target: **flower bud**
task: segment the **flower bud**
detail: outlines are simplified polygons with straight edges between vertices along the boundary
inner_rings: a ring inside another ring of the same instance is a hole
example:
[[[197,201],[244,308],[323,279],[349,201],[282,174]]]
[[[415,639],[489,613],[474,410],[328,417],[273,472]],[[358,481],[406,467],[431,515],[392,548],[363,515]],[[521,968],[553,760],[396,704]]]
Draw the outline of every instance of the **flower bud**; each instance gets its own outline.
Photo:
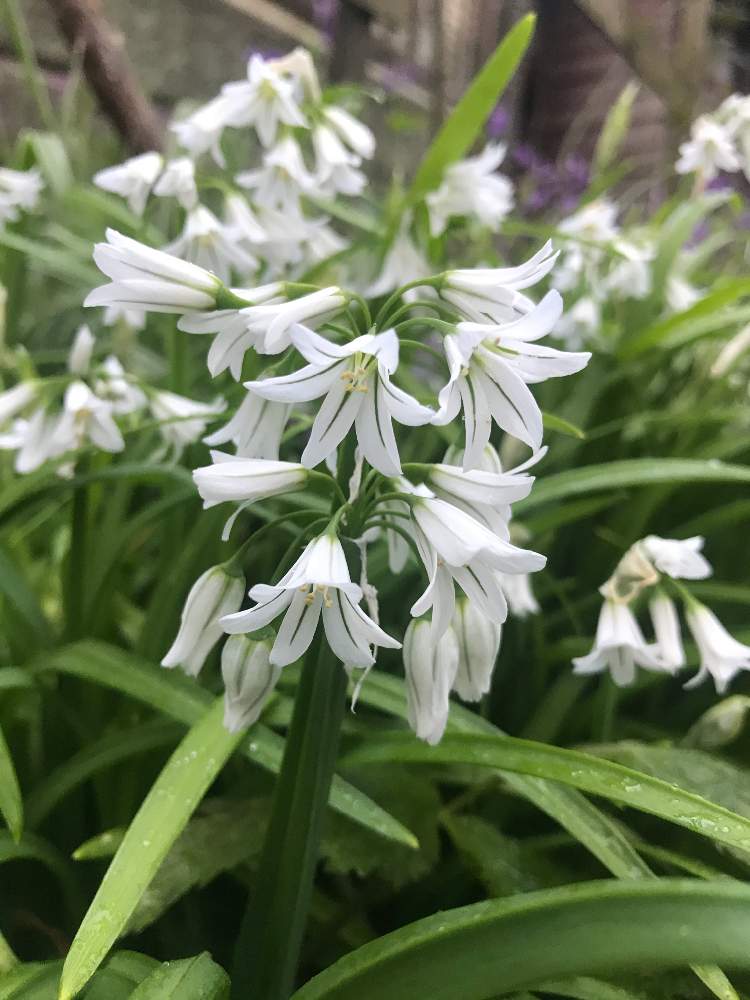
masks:
[[[404,640],[404,662],[407,686],[407,707],[409,724],[419,738],[432,745],[438,744],[447,724],[450,705],[449,694],[457,673],[459,658],[459,647],[455,632],[449,627],[437,644],[433,644],[431,622],[425,618],[413,620],[407,629]]]
[[[84,324],[78,329],[68,357],[68,369],[72,374],[85,375],[89,370],[95,339],[89,327]]]
[[[685,655],[682,641],[679,621],[676,608],[672,599],[662,592],[657,592],[649,604],[649,609],[660,657],[663,661],[666,668],[676,670],[686,664]]]
[[[467,598],[458,598],[452,622],[452,628],[457,638],[459,655],[457,672],[452,687],[463,700],[472,702],[480,700],[490,689],[492,674],[500,646],[502,631],[501,627],[484,615]]]
[[[194,470],[193,477],[206,508],[227,501],[251,502],[298,490],[304,487],[310,472],[299,463],[258,459],[248,459],[213,451],[214,464]]]
[[[229,637],[223,648],[221,658],[221,671],[225,687],[224,704],[224,725],[232,733],[249,727],[257,720],[276,684],[282,668],[271,664],[269,659],[274,638],[256,640],[242,634]]]
[[[171,647],[161,662],[162,666],[171,668],[179,665],[189,676],[197,676],[208,655],[224,633],[218,619],[224,615],[236,612],[241,605],[246,583],[242,576],[228,572],[224,564],[207,569],[195,582],[189,593],[183,609],[178,633]]]

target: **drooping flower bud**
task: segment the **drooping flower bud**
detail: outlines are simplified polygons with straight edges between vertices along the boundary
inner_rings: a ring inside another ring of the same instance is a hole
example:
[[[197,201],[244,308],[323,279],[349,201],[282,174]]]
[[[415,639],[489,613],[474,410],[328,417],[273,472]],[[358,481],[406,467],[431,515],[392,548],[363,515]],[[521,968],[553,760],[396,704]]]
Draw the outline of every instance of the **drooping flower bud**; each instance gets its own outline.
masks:
[[[240,634],[230,636],[222,649],[221,670],[225,687],[224,704],[224,725],[232,733],[249,727],[256,721],[275,687],[282,668],[271,664],[269,659],[274,637],[257,640]]]
[[[459,659],[457,672],[453,684],[453,688],[463,700],[472,702],[480,700],[490,689],[492,673],[500,646],[502,631],[502,627],[491,620],[466,598],[457,598],[452,624],[452,629],[458,640]]]
[[[436,645],[432,640],[432,630],[430,621],[424,618],[413,620],[407,629],[404,640],[404,662],[407,686],[407,707],[409,724],[419,738],[432,745],[437,744],[442,737],[447,723],[450,705],[449,696],[455,679],[459,661],[459,647],[455,632],[450,628],[443,634]]]

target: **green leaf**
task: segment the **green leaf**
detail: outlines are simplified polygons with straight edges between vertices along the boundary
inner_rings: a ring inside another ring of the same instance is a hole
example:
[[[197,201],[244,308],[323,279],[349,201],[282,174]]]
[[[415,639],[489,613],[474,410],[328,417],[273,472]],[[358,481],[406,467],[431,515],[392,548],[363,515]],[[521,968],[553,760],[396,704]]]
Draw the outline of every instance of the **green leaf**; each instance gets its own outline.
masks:
[[[570,979],[544,983],[537,987],[538,992],[544,994],[553,994],[557,997],[570,998],[574,1000],[649,1000],[645,994],[622,988],[602,980],[584,976],[577,976]]]
[[[594,882],[491,901],[439,913],[377,939],[343,957],[296,992],[292,1000],[411,1000],[415,997],[428,997],[432,1000],[483,1000],[558,978],[576,975],[673,968],[693,962],[718,962],[731,967],[750,969],[747,941],[750,930],[750,887],[735,883],[710,883],[680,880],[662,880],[651,882]]]
[[[652,276],[654,295],[661,295],[668,276],[677,256],[693,233],[696,227],[705,217],[728,201],[726,192],[711,192],[694,199],[678,203],[676,207],[658,228],[659,242],[657,254],[652,267]]]
[[[21,794],[16,773],[11,754],[3,733],[0,728],[0,811],[6,822],[14,839],[18,843],[21,836],[23,825],[23,807]]]
[[[531,495],[514,505],[514,512],[525,513],[543,504],[577,495],[622,488],[674,483],[750,483],[750,467],[728,464],[718,460],[701,460],[664,457],[632,459],[581,467],[546,476],[537,482]]]
[[[534,15],[527,15],[514,25],[474,79],[443,125],[422,159],[407,197],[408,204],[413,205],[439,185],[446,167],[465,156],[477,138],[516,70],[530,43],[536,20]]]
[[[409,736],[394,734],[368,738],[367,743],[349,754],[344,763],[357,764],[395,762],[404,763],[455,764],[485,767],[531,775],[560,782],[654,815],[734,848],[750,850],[750,819],[667,782],[586,753],[500,735],[470,735],[448,734],[438,746],[428,747]]]
[[[80,288],[81,284],[87,287],[96,284],[98,273],[94,267],[71,258],[69,254],[62,253],[58,247],[12,232],[7,228],[0,231],[0,245],[20,252],[26,256],[30,265],[37,268],[43,273],[69,282]]]
[[[592,170],[595,175],[600,175],[615,163],[630,126],[633,104],[640,88],[634,80],[627,83],[610,109],[605,120],[595,147],[592,164]]]
[[[149,974],[132,993],[129,1000],[225,1000],[229,994],[229,978],[222,968],[214,962],[206,952],[196,957],[165,963]]]
[[[243,737],[243,733],[229,733],[223,724],[223,699],[218,699],[187,734],[163,769],[134,818],[79,928],[65,962],[60,987],[60,1000],[70,1000],[84,987],[127,924],[150,881],[194,810],[230,755]]]
[[[543,424],[546,429],[555,431],[580,440],[584,440],[587,437],[584,431],[572,423],[552,413],[543,412]]]
[[[28,639],[34,638],[35,645],[49,643],[51,638],[51,630],[37,598],[7,551],[0,549],[0,593],[12,606],[28,630]]]
[[[39,669],[62,672],[113,688],[151,706],[185,725],[192,725],[205,711],[212,699],[208,692],[176,671],[166,671],[105,643],[88,641],[62,648],[40,663]],[[419,845],[413,834],[396,819],[348,782],[335,775],[329,802],[332,808],[387,839],[415,848]],[[262,724],[256,723],[242,745],[241,752],[248,760],[272,773],[278,773],[284,748],[284,740]]]

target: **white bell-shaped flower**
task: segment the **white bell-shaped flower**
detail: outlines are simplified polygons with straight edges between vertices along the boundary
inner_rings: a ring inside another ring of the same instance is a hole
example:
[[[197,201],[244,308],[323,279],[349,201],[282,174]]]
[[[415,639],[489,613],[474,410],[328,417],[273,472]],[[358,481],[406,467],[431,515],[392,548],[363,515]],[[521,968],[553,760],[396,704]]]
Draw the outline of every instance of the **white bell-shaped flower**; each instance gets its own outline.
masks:
[[[187,214],[182,232],[178,238],[164,248],[165,252],[195,264],[215,274],[224,282],[229,282],[233,270],[245,277],[254,274],[259,265],[258,258],[241,246],[234,236],[234,230],[228,228],[216,215],[203,205],[196,205]]]
[[[195,208],[198,201],[198,197],[195,179],[195,169],[193,161],[188,157],[178,157],[167,162],[163,171],[153,188],[154,195],[161,197],[174,197],[185,210],[189,211]]]
[[[675,579],[704,579],[712,575],[712,567],[701,552],[705,538],[697,536],[682,540],[667,539],[654,535],[649,535],[640,542],[640,546],[658,571]]]
[[[689,139],[679,146],[679,157],[675,165],[675,171],[680,174],[699,173],[704,183],[714,179],[720,171],[735,172],[741,168],[741,162],[730,131],[727,126],[711,115],[701,115],[693,122]]]
[[[298,463],[245,458],[212,451],[213,465],[194,469],[193,477],[206,509],[228,500],[241,502],[256,501],[302,489],[309,476],[309,470]]]
[[[94,175],[93,183],[101,189],[118,195],[126,200],[132,212],[138,216],[142,215],[153,186],[162,170],[163,158],[158,152],[147,152],[127,160],[121,164],[101,170]]]
[[[649,602],[649,610],[660,657],[664,664],[666,669],[677,670],[685,665],[685,656],[677,610],[674,601],[662,591],[658,590]]]
[[[458,162],[446,168],[441,185],[426,197],[430,220],[430,228],[432,236],[440,236],[445,230],[451,218],[462,216],[470,217],[494,232],[498,231],[502,222],[512,209],[514,204],[513,184],[508,178],[496,172],[505,157],[506,147],[502,144],[490,144],[478,155]]]
[[[199,402],[166,390],[159,390],[152,395],[149,401],[151,411],[154,417],[159,423],[159,430],[165,442],[174,448],[176,453],[180,454],[184,447],[200,439],[205,433],[207,423],[224,410],[226,404],[220,397],[210,404]]]
[[[122,435],[114,419],[111,403],[101,399],[83,381],[77,381],[70,384],[66,390],[63,403],[63,411],[52,434],[52,453],[56,455],[81,448],[87,439],[99,449],[113,453],[123,450],[124,442]]]
[[[501,643],[502,627],[484,615],[465,597],[460,597],[456,602],[455,612],[452,621],[452,629],[458,641],[459,655],[459,664],[452,688],[463,700],[471,702],[479,701],[490,689],[492,675]]]
[[[78,329],[68,356],[68,369],[71,374],[82,376],[88,372],[95,342],[95,338],[88,326],[84,324]]]
[[[450,707],[450,692],[455,680],[459,664],[459,644],[452,627],[447,630],[439,643],[435,644],[432,639],[432,629],[429,620],[419,618],[412,621],[405,632],[403,654],[406,685],[408,722],[418,738],[433,746],[441,740],[447,724]]]
[[[626,686],[634,682],[636,665],[655,671],[663,671],[669,669],[661,658],[658,645],[647,643],[630,607],[621,601],[605,600],[601,609],[594,646],[589,654],[573,659],[574,673],[586,675],[609,670],[615,685]]]
[[[253,640],[244,635],[234,635],[225,642],[221,656],[221,671],[225,689],[224,698],[224,725],[231,732],[238,732],[251,726],[259,717],[279,678],[282,668],[270,663],[271,639]]]
[[[691,688],[699,684],[710,675],[713,679],[718,693],[724,693],[736,674],[744,670],[750,670],[750,646],[741,643],[732,637],[712,611],[704,605],[694,600],[686,607],[686,619],[700,654],[700,670],[685,686]]]
[[[252,458],[278,460],[281,439],[288,417],[289,405],[269,401],[249,391],[229,422],[203,439],[205,443],[212,446],[233,442],[236,448],[236,454],[245,458]]]

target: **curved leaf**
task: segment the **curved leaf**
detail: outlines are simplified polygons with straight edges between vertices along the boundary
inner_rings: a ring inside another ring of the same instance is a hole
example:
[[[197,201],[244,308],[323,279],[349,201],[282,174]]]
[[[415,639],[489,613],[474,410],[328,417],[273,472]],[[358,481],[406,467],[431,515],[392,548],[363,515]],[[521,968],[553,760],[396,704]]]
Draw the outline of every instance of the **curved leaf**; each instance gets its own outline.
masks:
[[[166,963],[158,967],[145,978],[130,996],[129,1000],[225,1000],[229,992],[229,978],[222,968],[214,962],[206,952],[198,956]]]
[[[23,825],[23,807],[21,794],[15,769],[8,745],[0,728],[0,812],[4,818],[15,841],[19,841]]]

